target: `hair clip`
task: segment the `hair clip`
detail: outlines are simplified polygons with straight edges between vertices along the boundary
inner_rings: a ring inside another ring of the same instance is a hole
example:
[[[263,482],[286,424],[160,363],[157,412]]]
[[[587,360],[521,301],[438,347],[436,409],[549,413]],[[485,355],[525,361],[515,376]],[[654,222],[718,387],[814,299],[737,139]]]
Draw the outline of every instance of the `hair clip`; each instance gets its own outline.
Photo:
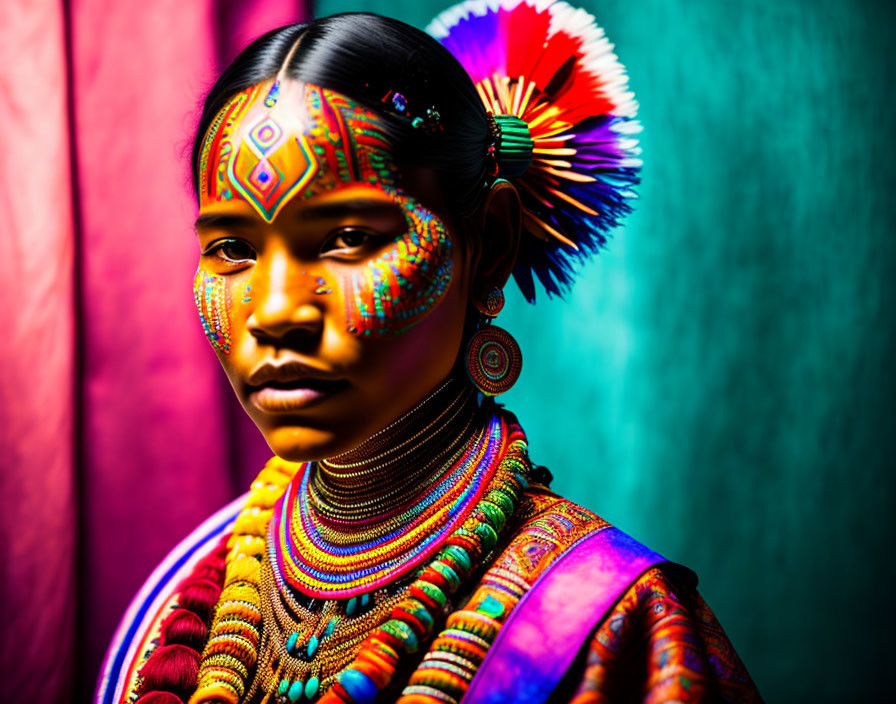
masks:
[[[416,129],[422,129],[422,131],[431,136],[442,133],[443,131],[440,114],[434,106],[427,108],[424,117],[417,116],[411,120],[412,127]]]
[[[493,163],[494,175],[500,174],[502,178],[510,179],[519,177],[525,174],[532,161],[534,144],[528,125],[525,121],[514,115],[504,114],[495,115],[489,111],[487,117],[490,132],[492,139],[487,152],[487,156]]]
[[[493,112],[491,111],[487,111],[487,121],[493,144],[498,144],[500,141],[501,133]]]
[[[498,147],[500,143],[501,134],[493,113],[487,110],[487,121],[491,139],[487,149],[486,161],[488,166],[488,176],[491,178],[496,178],[499,172],[498,153]]]
[[[381,100],[381,102],[391,107],[397,114],[411,119],[411,126],[415,129],[419,129],[429,135],[440,134],[443,130],[440,115],[435,106],[431,106],[425,110],[424,115],[411,116],[407,99],[402,93],[394,90],[389,90]]]
[[[399,114],[406,117],[410,117],[407,100],[403,94],[394,90],[390,90],[382,97],[381,102],[390,107]]]
[[[403,94],[395,91],[390,91],[391,97],[391,103],[395,110],[402,114],[407,114],[407,100]]]

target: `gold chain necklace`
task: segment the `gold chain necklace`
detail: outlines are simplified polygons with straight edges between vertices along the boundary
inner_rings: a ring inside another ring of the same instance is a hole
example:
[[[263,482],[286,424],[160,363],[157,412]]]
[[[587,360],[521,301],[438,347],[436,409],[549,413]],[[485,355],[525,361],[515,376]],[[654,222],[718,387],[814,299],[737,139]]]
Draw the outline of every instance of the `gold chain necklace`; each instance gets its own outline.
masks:
[[[329,458],[321,462],[322,472],[333,478],[357,478],[379,474],[387,467],[399,462],[424,446],[432,443],[434,429],[450,427],[451,422],[463,408],[469,406],[474,394],[473,387],[452,376],[412,410],[372,436],[356,448],[335,458]],[[407,438],[399,442],[394,442],[395,436],[401,434],[415,419],[429,410],[435,400],[448,396],[452,397],[430,422]],[[343,470],[358,470],[349,474]]]
[[[349,609],[345,600],[313,600],[309,607],[301,606],[287,588],[281,590],[277,585],[269,562],[265,558],[261,571],[261,599],[262,635],[259,647],[258,665],[254,679],[247,691],[246,701],[251,701],[261,693],[266,693],[261,702],[267,702],[283,680],[303,682],[302,696],[309,699],[330,687],[339,673],[351,662],[369,632],[382,623],[405,596],[409,581],[377,590],[369,596],[369,600],[356,600],[356,606]]]

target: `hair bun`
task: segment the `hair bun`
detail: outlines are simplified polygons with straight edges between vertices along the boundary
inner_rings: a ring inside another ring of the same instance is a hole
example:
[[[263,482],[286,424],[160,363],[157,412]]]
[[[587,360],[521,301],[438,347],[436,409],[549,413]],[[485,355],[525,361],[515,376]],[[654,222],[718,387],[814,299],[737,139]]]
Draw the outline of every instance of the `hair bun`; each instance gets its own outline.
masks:
[[[441,13],[427,28],[461,63],[474,81],[486,110],[493,114],[500,136],[495,155],[501,177],[512,179],[519,188],[524,210],[523,225],[525,233],[513,276],[529,302],[535,299],[533,272],[549,294],[561,294],[570,288],[577,264],[596,253],[607,240],[607,235],[631,209],[632,187],[639,183],[640,152],[634,135],[641,129],[635,119],[637,104],[628,88],[626,75],[604,34],[590,14],[558,0],[468,0]]]

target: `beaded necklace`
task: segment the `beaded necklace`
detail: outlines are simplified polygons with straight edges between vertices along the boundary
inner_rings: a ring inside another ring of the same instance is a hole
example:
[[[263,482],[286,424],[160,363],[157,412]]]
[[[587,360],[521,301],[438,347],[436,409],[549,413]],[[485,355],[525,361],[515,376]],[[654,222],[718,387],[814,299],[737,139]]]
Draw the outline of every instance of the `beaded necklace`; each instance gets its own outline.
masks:
[[[277,586],[269,561],[262,564],[261,581],[263,631],[259,651],[259,662],[254,680],[248,690],[246,700],[251,701],[261,693],[266,695],[261,701],[267,701],[275,694],[277,698],[294,701],[298,698],[313,700],[319,691],[324,691],[332,685],[336,675],[345,668],[369,632],[388,618],[401,599],[402,589],[381,589],[355,601],[350,607],[346,601],[326,600],[318,605],[314,599],[305,607],[286,590],[282,590]]]
[[[260,562],[265,546],[264,536],[274,505],[297,470],[299,466],[274,457],[267,463],[251,486],[245,508],[238,514],[231,536],[228,541],[224,585],[216,606],[208,640],[203,652],[197,677],[197,687],[188,704],[219,702],[237,704],[245,692],[246,682],[256,663],[258,646],[260,641],[261,601],[259,592]]]
[[[309,509],[316,514],[320,523],[334,528],[332,539],[356,543],[365,528],[377,525],[397,513],[417,495],[421,495],[449,469],[470,440],[477,413],[475,395],[469,385],[454,386],[454,395],[443,411],[410,439],[395,444],[393,448],[383,451],[376,447],[383,441],[380,433],[364,444],[373,455],[368,462],[354,461],[336,470],[327,459],[316,464],[310,478],[308,498]],[[375,481],[358,481],[367,477],[375,477]],[[451,391],[452,386],[443,386],[444,393]],[[430,401],[440,394],[440,390],[426,400]],[[383,493],[383,486],[390,488]]]
[[[430,455],[434,439],[438,442],[438,435],[449,439],[453,433],[451,419],[456,417],[454,411],[461,402],[468,408],[473,388],[456,375],[451,375],[427,397],[411,410],[373,435],[354,449],[333,458],[322,460],[320,464],[322,472],[337,480],[341,477],[353,478],[380,474],[384,468],[399,461],[425,459]],[[409,432],[413,432],[409,437],[402,439]]]
[[[378,588],[420,565],[460,524],[478,499],[494,474],[504,449],[506,429],[499,418],[493,418],[475,437],[471,444],[437,483],[422,497],[413,497],[415,501],[387,525],[396,527],[386,534],[363,533],[368,539],[352,545],[336,544],[327,540],[327,530],[307,501],[296,500],[295,496],[307,496],[310,472],[306,470],[292,482],[274,512],[268,535],[268,554],[277,583],[283,588],[288,585],[310,596],[325,598],[350,598]]]
[[[318,611],[297,602],[289,585],[279,585],[269,549],[262,571],[263,617],[264,629],[258,669],[248,699],[263,692],[262,702],[276,701],[281,704],[319,699],[319,704],[371,704],[381,691],[389,687],[401,661],[416,652],[435,631],[437,623],[451,610],[450,601],[479,565],[487,562],[527,483],[528,463],[523,435],[517,426],[510,427],[501,414],[490,419],[486,431],[503,439],[494,470],[460,525],[439,542],[434,559],[411,575],[411,581],[401,580],[347,599],[326,598]],[[425,697],[428,703],[456,701],[447,692],[466,687],[500,626],[504,608],[496,599],[472,609],[453,613],[421,670],[402,694],[409,703]]]
[[[486,563],[527,482],[528,463],[524,437],[519,427],[496,412],[440,477],[436,495],[410,522],[424,546],[408,559],[393,555],[390,573],[373,564],[365,574],[348,567],[335,575],[343,578],[315,593],[303,583],[294,591],[278,572],[278,545],[285,546],[287,533],[294,539],[297,529],[314,530],[316,524],[302,521],[302,497],[315,467],[272,460],[253,485],[249,503],[237,520],[227,560],[227,577],[200,667],[198,685],[190,703],[221,701],[229,704],[263,695],[263,701],[293,702],[320,698],[321,704],[370,704],[391,682],[397,666],[434,633],[435,625],[450,609],[449,601],[478,565]],[[444,643],[422,681],[418,675],[404,693],[405,697],[427,697],[429,701],[454,701],[442,687],[468,681],[474,668],[462,655],[470,649],[483,654],[500,623],[487,615],[455,612],[435,644]],[[376,540],[362,545],[361,556],[378,554]],[[293,522],[289,509],[294,504],[299,505]],[[420,518],[436,505],[429,521]],[[315,579],[332,576],[319,569]],[[388,535],[385,540],[400,540],[401,535]],[[316,546],[306,535],[303,545]],[[324,567],[346,567],[338,562]],[[266,533],[269,549],[263,547]]]

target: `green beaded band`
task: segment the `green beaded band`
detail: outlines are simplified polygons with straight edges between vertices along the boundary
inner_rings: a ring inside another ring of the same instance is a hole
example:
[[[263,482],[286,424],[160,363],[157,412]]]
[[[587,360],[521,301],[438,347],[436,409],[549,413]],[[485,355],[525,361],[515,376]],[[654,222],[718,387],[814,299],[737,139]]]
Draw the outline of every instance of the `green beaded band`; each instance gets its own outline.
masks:
[[[500,137],[496,145],[496,159],[498,163],[499,175],[504,178],[516,178],[522,176],[527,170],[531,163],[534,145],[527,123],[523,120],[513,115],[493,115]]]

